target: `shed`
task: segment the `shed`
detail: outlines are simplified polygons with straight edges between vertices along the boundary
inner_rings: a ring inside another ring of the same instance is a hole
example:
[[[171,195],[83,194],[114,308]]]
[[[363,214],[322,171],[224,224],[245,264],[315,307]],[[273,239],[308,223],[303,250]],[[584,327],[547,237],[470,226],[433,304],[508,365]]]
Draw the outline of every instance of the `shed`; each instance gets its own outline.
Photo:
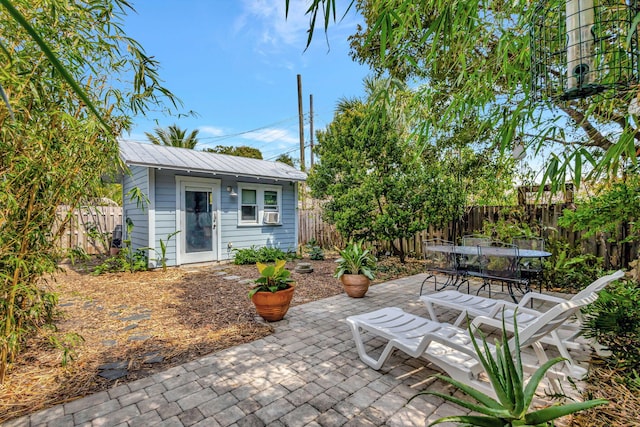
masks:
[[[125,238],[130,240],[132,250],[148,250],[150,268],[161,264],[161,247],[165,245],[165,261],[167,266],[233,259],[233,249],[267,246],[285,250],[296,250],[298,238],[298,183],[306,180],[306,174],[288,165],[282,163],[144,143],[121,141],[119,145],[121,159],[128,170],[122,175],[123,215]]]

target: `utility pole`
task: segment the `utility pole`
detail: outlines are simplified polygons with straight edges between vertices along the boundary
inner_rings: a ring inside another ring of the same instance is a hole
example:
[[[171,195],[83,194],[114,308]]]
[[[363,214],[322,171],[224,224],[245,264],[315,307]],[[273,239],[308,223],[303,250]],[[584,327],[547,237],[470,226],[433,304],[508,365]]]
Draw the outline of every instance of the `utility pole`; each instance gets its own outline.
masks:
[[[300,150],[300,167],[302,171],[305,171],[305,157],[304,153],[305,149],[304,145],[304,119],[303,114],[302,91],[302,83],[301,76],[299,73],[297,76],[298,102],[299,118],[299,128]]]
[[[314,138],[313,117],[313,96],[314,95],[310,94],[310,167],[312,168],[314,164]]]

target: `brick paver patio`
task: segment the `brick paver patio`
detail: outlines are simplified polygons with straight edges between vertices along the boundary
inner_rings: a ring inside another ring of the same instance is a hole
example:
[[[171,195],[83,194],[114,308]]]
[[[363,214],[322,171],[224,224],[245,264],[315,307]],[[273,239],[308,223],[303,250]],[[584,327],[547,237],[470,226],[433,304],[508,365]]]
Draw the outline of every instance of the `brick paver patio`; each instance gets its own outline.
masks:
[[[261,340],[224,350],[151,376],[5,423],[10,426],[238,426],[424,426],[438,417],[461,414],[465,411],[434,396],[421,396],[409,402],[410,397],[423,390],[435,390],[453,394],[454,388],[431,377],[436,371],[424,361],[407,357],[397,351],[379,371],[373,370],[359,360],[349,328],[343,320],[348,316],[387,306],[396,306],[427,317],[426,310],[418,298],[420,285],[425,276],[422,274],[373,286],[363,299],[354,299],[341,295],[291,308],[285,320],[274,323],[275,333]]]

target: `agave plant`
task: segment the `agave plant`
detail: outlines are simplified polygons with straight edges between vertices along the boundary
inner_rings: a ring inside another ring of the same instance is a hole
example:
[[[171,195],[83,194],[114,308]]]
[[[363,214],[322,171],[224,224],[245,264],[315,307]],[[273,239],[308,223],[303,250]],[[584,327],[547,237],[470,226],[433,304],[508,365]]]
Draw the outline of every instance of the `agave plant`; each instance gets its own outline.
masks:
[[[514,426],[553,426],[553,420],[577,412],[608,403],[607,399],[598,399],[553,406],[529,412],[530,406],[538,386],[548,370],[554,365],[566,359],[560,357],[549,360],[536,370],[525,385],[516,317],[514,314],[515,347],[513,357],[510,350],[503,318],[502,343],[496,342],[495,355],[493,355],[483,335],[483,350],[481,350],[469,325],[469,331],[474,347],[494,389],[497,400],[468,385],[442,375],[436,375],[436,377],[457,387],[464,393],[474,399],[477,403],[468,402],[443,393],[428,391],[421,392],[412,398],[425,394],[437,396],[482,415],[465,415],[444,417],[434,421],[430,425],[446,422],[458,422],[466,426],[499,427]]]

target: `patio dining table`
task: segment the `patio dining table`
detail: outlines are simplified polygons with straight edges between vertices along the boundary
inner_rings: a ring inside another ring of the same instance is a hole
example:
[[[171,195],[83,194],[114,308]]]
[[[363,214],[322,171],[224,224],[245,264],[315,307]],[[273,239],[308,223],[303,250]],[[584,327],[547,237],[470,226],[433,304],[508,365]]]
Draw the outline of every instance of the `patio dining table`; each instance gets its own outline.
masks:
[[[425,245],[425,251],[438,252],[450,255],[455,257],[453,264],[456,264],[456,268],[451,274],[452,276],[440,289],[453,285],[459,287],[462,277],[465,281],[467,276],[471,276],[481,278],[485,283],[483,287],[487,285],[489,280],[500,280],[507,283],[508,292],[512,299],[517,302],[513,288],[514,284],[524,293],[530,290],[527,281],[525,290],[521,290],[519,286],[522,282],[515,280],[508,280],[507,278],[496,276],[490,276],[480,271],[469,271],[459,267],[458,265],[460,257],[469,256],[475,256],[479,255],[479,250],[478,246],[451,245]],[[514,247],[484,246],[480,248],[483,256],[502,257],[508,258],[514,256]],[[515,248],[518,259],[528,258],[529,259],[542,259],[552,256],[550,252],[539,250]]]
[[[458,255],[478,255],[478,246],[465,246],[459,245],[455,246],[445,245],[434,245],[432,246],[428,246],[426,250]],[[518,249],[518,254],[519,258],[544,258],[549,257],[553,254],[549,252],[539,250],[525,249]],[[483,254],[498,256],[510,256],[513,252],[511,249],[503,247],[496,247],[486,246],[488,247],[482,247]]]

